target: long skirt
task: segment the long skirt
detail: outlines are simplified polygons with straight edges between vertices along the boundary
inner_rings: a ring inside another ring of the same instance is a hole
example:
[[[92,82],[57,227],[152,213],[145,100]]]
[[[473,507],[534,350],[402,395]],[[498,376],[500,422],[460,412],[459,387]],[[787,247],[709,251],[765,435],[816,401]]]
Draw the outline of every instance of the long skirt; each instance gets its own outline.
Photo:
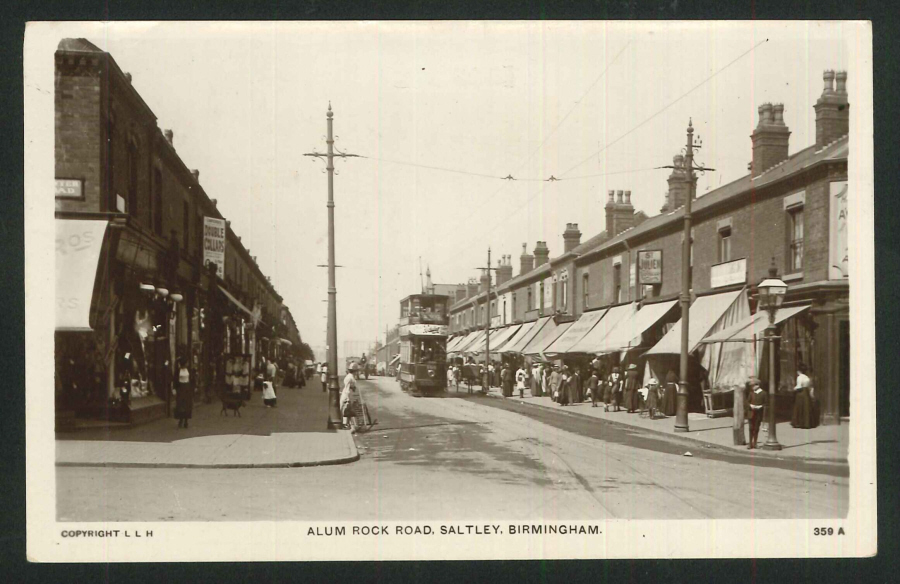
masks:
[[[626,389],[624,392],[624,407],[629,411],[634,410],[635,404],[635,391],[632,389]]]
[[[536,377],[532,377],[531,382],[531,389],[533,397],[541,397],[540,385],[540,381]]]
[[[796,395],[791,424],[793,427],[806,429],[818,427],[819,421],[818,403],[810,396],[809,388],[803,388]]]
[[[511,397],[513,393],[513,385],[511,381],[507,381],[503,383],[503,392],[502,392],[505,397]]]
[[[648,409],[656,411],[658,407],[658,392],[655,388],[651,388],[648,393],[647,401],[647,405]]]
[[[672,383],[666,384],[662,407],[663,413],[667,416],[673,416],[676,414],[677,404],[677,392],[676,385]]]
[[[175,418],[180,419],[191,419],[192,415],[193,398],[190,385],[189,383],[179,383],[176,395],[176,402],[174,414]]]

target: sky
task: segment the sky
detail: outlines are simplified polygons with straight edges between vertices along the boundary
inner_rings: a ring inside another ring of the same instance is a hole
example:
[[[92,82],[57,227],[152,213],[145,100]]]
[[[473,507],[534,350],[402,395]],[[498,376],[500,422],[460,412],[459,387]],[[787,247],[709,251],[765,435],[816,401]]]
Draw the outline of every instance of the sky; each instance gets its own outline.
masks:
[[[562,233],[568,223],[578,223],[584,241],[605,229],[603,207],[608,189],[631,190],[634,208],[656,216],[664,200],[668,170],[658,170],[683,148],[689,118],[703,144],[695,162],[717,170],[699,177],[698,195],[744,176],[752,154],[750,136],[758,120],[757,106],[765,102],[784,103],[792,154],[815,141],[814,103],[821,93],[824,69],[848,70],[849,101],[853,104],[856,78],[848,60],[849,35],[840,23],[692,23],[516,22],[352,23],[115,23],[66,26],[59,37],[83,36],[113,56],[165,129],[173,129],[175,148],[188,168],[200,169],[200,182],[285,299],[305,341],[315,348],[325,346],[327,282],[327,251],[327,177],[324,163],[303,154],[325,150],[326,110],[332,104],[336,149],[366,157],[337,160],[335,175],[338,345],[376,339],[397,322],[401,297],[420,291],[420,274],[429,266],[435,283],[459,283],[478,276],[490,246],[494,259],[510,254],[516,276],[523,242],[531,253],[537,240],[546,240],[552,257],[562,253]]]

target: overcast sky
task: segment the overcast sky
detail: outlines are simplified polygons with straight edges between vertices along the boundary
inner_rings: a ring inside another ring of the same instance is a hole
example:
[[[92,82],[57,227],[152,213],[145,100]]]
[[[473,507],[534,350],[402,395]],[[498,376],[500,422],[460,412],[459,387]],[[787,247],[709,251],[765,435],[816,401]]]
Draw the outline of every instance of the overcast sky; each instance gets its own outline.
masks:
[[[139,24],[69,25],[61,36],[83,36],[112,55],[157,116],[160,128],[173,130],[176,149],[188,167],[200,169],[200,181],[289,305],[304,339],[315,347],[325,345],[327,270],[315,266],[327,263],[327,179],[323,163],[302,154],[325,149],[325,112],[331,100],[338,149],[371,158],[338,160],[335,183],[338,284],[338,342],[374,339],[397,321],[399,298],[419,291],[419,257],[438,283],[457,283],[476,276],[490,245],[494,258],[511,253],[516,276],[522,243],[546,239],[552,256],[560,254],[565,223],[577,222],[585,240],[605,229],[603,207],[608,189],[631,190],[634,207],[655,216],[663,203],[668,171],[652,169],[669,163],[683,146],[689,117],[704,144],[696,161],[718,170],[699,179],[698,194],[746,175],[759,103],[784,102],[792,153],[815,142],[814,103],[821,92],[823,69],[849,69],[849,102],[854,103],[854,76],[839,23],[705,23],[683,24],[531,23]],[[499,180],[511,173],[518,181]],[[565,180],[543,182],[552,175]]]

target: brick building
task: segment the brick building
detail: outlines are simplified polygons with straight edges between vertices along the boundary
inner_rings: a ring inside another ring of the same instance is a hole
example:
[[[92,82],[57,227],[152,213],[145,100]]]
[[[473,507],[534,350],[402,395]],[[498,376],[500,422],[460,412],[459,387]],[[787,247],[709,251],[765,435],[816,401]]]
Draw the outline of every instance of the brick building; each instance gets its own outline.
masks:
[[[282,299],[228,224],[225,229],[225,271],[214,275],[204,264],[204,218],[224,219],[200,183],[198,170],[189,170],[176,152],[174,132],[159,129],[154,113],[131,84],[131,76],[121,70],[113,58],[85,39],[64,39],[55,54],[55,153],[57,252],[57,317],[56,352],[57,408],[63,421],[78,416],[118,417],[133,421],[165,414],[176,359],[183,358],[191,364],[199,394],[224,387],[223,353],[246,355],[254,366],[260,353],[271,354],[269,338],[300,337],[292,320],[282,319]]]
[[[693,200],[691,276],[693,299],[705,299],[698,307],[715,305],[716,298],[745,303],[744,312],[755,312],[756,284],[767,276],[772,261],[788,287],[785,314],[796,314],[780,324],[778,389],[787,395],[799,362],[810,366],[825,421],[836,421],[849,414],[849,298],[847,226],[849,106],[845,72],[825,71],[823,92],[815,107],[816,143],[790,154],[790,132],[782,104],[763,104],[759,109],[759,122],[748,143],[752,156],[748,174]],[[676,301],[681,290],[684,201],[691,191],[681,154],[674,161],[660,215],[648,217],[630,207],[630,191],[610,191],[604,210],[607,230],[582,243],[576,222],[567,225],[563,235],[565,250],[552,259],[544,242],[538,242],[531,256],[523,245],[519,274],[498,283],[489,300],[483,287],[460,286],[450,311],[452,331],[458,336],[484,325],[485,301],[493,302],[492,315],[496,315],[497,298],[510,309],[492,326],[532,322],[549,315],[557,323],[571,322],[586,313],[627,306],[616,314],[655,305],[657,318],[639,332],[641,351],[611,353],[611,357],[637,360],[654,343],[661,342],[681,316]],[[651,250],[658,264],[650,284],[643,281],[637,255]],[[716,350],[700,348],[695,355],[698,364]],[[576,351],[556,354],[561,358],[575,357]],[[595,322],[598,332],[605,325]],[[705,378],[697,384],[714,382]]]

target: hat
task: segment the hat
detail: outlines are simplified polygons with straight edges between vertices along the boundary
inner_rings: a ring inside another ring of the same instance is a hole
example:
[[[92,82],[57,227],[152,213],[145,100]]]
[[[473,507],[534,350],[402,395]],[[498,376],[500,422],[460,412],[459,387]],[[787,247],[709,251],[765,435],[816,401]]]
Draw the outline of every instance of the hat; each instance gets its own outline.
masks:
[[[620,372],[620,368],[617,366],[616,365],[613,369],[614,374],[615,373],[619,373]]]
[[[637,369],[636,364],[632,363],[631,365],[630,363],[627,369],[630,370],[635,370]]]

